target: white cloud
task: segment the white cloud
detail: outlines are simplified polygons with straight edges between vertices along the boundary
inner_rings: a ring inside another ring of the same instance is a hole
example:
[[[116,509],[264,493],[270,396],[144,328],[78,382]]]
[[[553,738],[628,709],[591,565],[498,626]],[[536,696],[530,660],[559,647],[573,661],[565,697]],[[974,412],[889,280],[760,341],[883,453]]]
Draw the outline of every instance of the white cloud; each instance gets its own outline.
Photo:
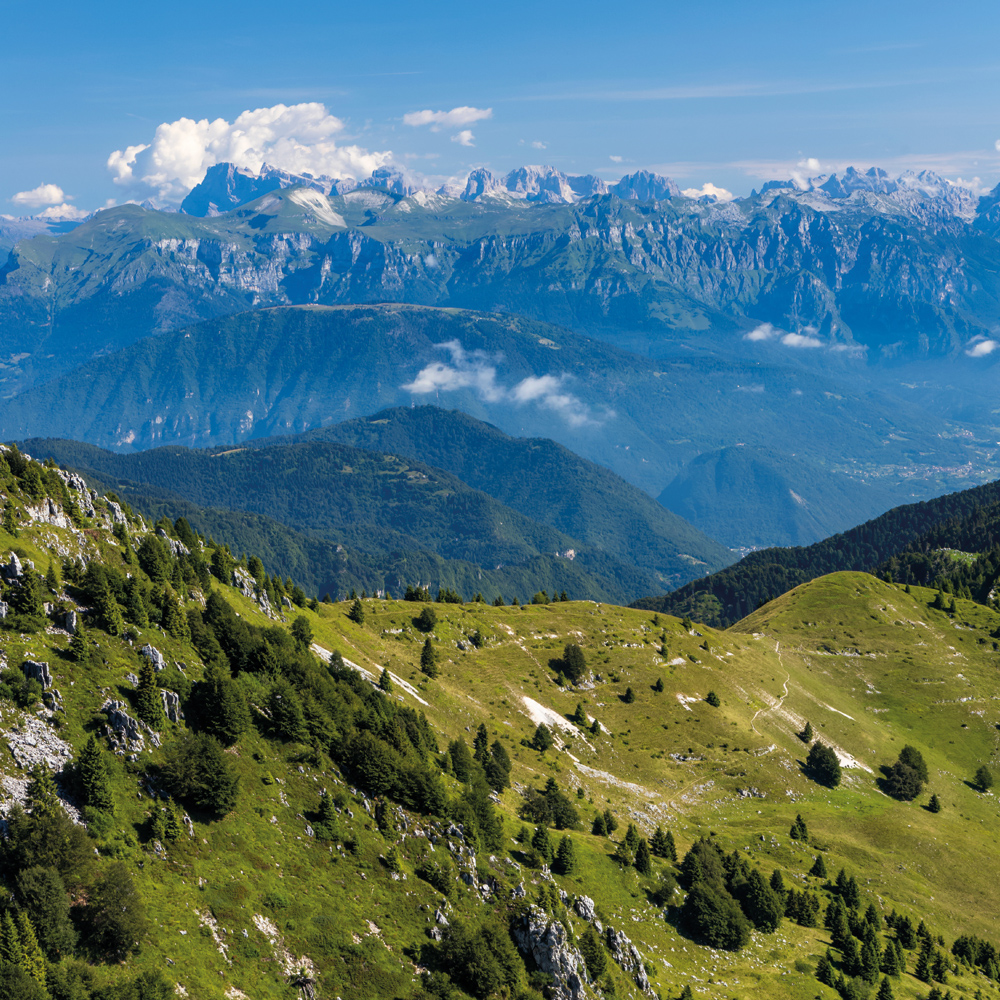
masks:
[[[609,158],[613,163],[619,163],[623,162],[623,157],[619,155],[610,155]]]
[[[822,341],[814,336],[797,333],[787,333],[781,339],[781,343],[786,346],[796,348],[818,348],[822,346]]]
[[[322,103],[307,103],[290,106],[282,105],[245,111],[231,123],[221,118],[212,121],[183,118],[157,126],[151,143],[134,145],[113,152],[106,162],[116,184],[126,187],[138,186],[154,189],[161,200],[178,201],[202,179],[207,169],[217,163],[228,161],[257,172],[265,162],[291,172],[354,178],[366,177],[391,159],[390,151],[372,152],[355,145],[339,146],[334,137],[345,128],[342,121],[329,113]]]
[[[994,145],[996,150],[996,151],[1000,152],[1000,139],[999,139],[997,140],[996,140]]]
[[[534,149],[543,150],[547,148],[547,144],[539,140],[534,140],[530,144]]]
[[[797,165],[802,169],[808,170],[814,174],[820,173],[821,167],[821,163],[816,157],[809,157],[799,161]]]
[[[683,195],[690,198],[698,198],[706,196],[710,196],[714,197],[721,202],[727,202],[733,200],[734,196],[731,192],[726,189],[717,186],[710,182],[706,182],[701,188],[690,188],[682,190]]]
[[[992,339],[979,339],[970,343],[965,352],[967,356],[975,358],[984,357],[992,353],[1000,346],[1000,342]]]
[[[451,141],[467,147],[474,146],[474,136],[471,130],[465,129],[452,136]]]
[[[753,330],[745,334],[743,339],[754,342],[766,341],[779,336],[781,332],[770,323],[762,323]]]
[[[41,218],[48,218],[70,220],[81,220],[87,218],[90,213],[86,211],[64,202],[62,204],[50,206],[37,215]]]
[[[483,401],[495,403],[509,402],[521,405],[533,404],[557,413],[572,428],[600,422],[591,415],[588,407],[579,398],[565,390],[566,375],[528,376],[509,389],[498,382],[496,363],[500,358],[481,351],[467,352],[456,339],[436,346],[451,355],[451,363],[435,363],[422,368],[413,381],[400,387],[409,392],[420,395],[466,389],[477,393]]]
[[[66,195],[59,185],[48,183],[44,183],[31,190],[17,193],[9,200],[16,204],[32,207],[38,207],[63,203],[66,199]]]
[[[444,128],[456,128],[469,125],[492,117],[492,108],[481,109],[467,106],[460,106],[448,111],[433,111],[429,109],[407,113],[403,117],[404,124],[415,127],[430,125],[433,131],[438,131]]]

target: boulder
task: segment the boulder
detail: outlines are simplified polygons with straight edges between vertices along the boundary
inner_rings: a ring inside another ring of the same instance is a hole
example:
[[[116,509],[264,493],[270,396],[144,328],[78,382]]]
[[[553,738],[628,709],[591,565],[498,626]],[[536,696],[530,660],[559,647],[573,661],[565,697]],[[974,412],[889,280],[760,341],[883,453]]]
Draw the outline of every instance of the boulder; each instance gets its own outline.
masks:
[[[245,597],[251,599],[255,599],[256,591],[256,583],[247,570],[240,566],[236,566],[232,571],[231,585],[241,593]]]
[[[76,635],[78,628],[78,619],[76,610],[67,610],[56,614],[54,621],[57,627],[62,629],[71,635]]]
[[[0,620],[5,619],[9,613],[9,605],[5,602],[0,601]]]
[[[555,1000],[582,1000],[585,995],[584,985],[587,980],[585,961],[579,951],[570,945],[566,929],[559,920],[550,920],[545,911],[533,904],[517,918],[512,929],[512,937],[523,954],[531,956],[540,971],[553,976],[551,997]]]
[[[22,663],[22,669],[26,678],[38,680],[43,689],[49,689],[52,685],[52,681],[49,669],[48,664],[41,662],[27,660]]]
[[[586,896],[579,896],[574,903],[574,910],[582,919],[588,922],[593,922],[596,915],[594,900]]]
[[[623,932],[615,931],[613,927],[609,925],[606,932],[606,942],[613,958],[624,971],[632,974],[635,982],[643,992],[650,992],[650,986],[641,955],[637,949]]]
[[[166,667],[166,662],[161,652],[150,644],[147,644],[139,650],[140,654],[146,658],[152,665],[156,671],[161,671]]]
[[[11,552],[7,565],[0,567],[0,574],[5,579],[9,581],[15,581],[19,580],[23,572],[22,564],[16,553]]]
[[[163,528],[159,528],[156,533],[160,538],[170,549],[173,556],[187,555],[191,552],[183,543],[176,539],[171,538]]]
[[[125,702],[109,700],[102,705],[101,710],[107,717],[111,741],[115,747],[117,753],[122,754],[128,750],[141,750],[144,746],[144,740],[139,722],[128,715],[127,710],[128,706]]]

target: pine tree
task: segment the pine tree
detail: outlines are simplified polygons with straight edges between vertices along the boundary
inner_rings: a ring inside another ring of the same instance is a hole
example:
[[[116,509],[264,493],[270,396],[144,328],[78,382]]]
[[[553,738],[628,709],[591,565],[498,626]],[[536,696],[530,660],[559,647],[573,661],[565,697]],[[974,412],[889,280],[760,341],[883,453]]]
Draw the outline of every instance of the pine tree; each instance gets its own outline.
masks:
[[[874,984],[878,979],[881,961],[881,951],[874,933],[870,932],[865,937],[861,951],[861,975],[868,982]]]
[[[149,660],[144,657],[140,668],[139,681],[136,691],[136,710],[140,719],[155,730],[162,729],[166,722],[161,695],[156,680],[154,669]]]
[[[884,950],[882,956],[880,971],[887,976],[898,977],[900,973],[897,953],[895,943],[890,941],[888,945]]]
[[[126,630],[120,608],[106,583],[101,588],[95,600],[95,604],[104,626],[104,631],[113,636],[119,636]]]
[[[883,978],[876,997],[876,1000],[894,1000],[894,996],[890,982],[887,976]]]
[[[628,686],[623,697],[624,704],[632,704],[635,702],[636,698],[635,694],[631,686]]]
[[[25,910],[19,910],[17,920],[17,931],[23,955],[21,968],[42,987],[46,986],[46,963],[33,926]]]
[[[85,803],[88,807],[110,813],[114,811],[114,804],[105,756],[96,737],[92,734],[77,760],[81,784],[83,788]]]
[[[801,815],[797,814],[795,821],[790,830],[790,837],[795,840],[808,841],[808,832],[806,824]]]
[[[489,740],[487,728],[484,723],[480,723],[473,744],[473,757],[480,765],[485,766],[489,758]]]
[[[833,986],[835,979],[835,973],[834,966],[828,949],[827,952],[822,956],[817,964],[815,975],[818,981],[824,985]]]
[[[648,876],[652,874],[652,859],[649,845],[646,838],[640,838],[635,853],[634,867],[642,875]]]
[[[557,848],[555,858],[553,865],[553,869],[560,874],[565,875],[569,875],[576,869],[577,861],[576,849],[573,841],[568,835],[564,835],[561,839]]]
[[[183,610],[177,597],[170,588],[166,588],[163,593],[163,599],[161,605],[162,618],[161,619],[163,627],[171,636],[180,641],[190,641],[190,629],[186,615]]]
[[[387,668],[383,668],[382,672],[380,676],[378,685],[380,689],[387,694],[391,694],[393,690],[393,684]]]
[[[3,529],[10,537],[15,538],[19,537],[19,532],[15,516],[13,504],[9,501],[4,505],[3,522]]]
[[[857,939],[848,933],[846,940],[843,941],[843,947],[840,949],[842,954],[844,971],[849,976],[857,976],[861,974],[862,970],[861,954],[858,946]]]
[[[531,840],[531,847],[537,859],[546,864],[550,864],[553,858],[553,850],[548,830],[545,826],[537,826]]]
[[[931,982],[931,945],[930,940],[925,938],[920,951],[914,971],[914,975],[923,982]]]
[[[24,961],[24,953],[16,927],[10,910],[6,910],[0,923],[0,961],[21,967]]]
[[[597,836],[606,837],[608,834],[603,813],[598,813],[595,817],[592,824],[592,835]]]
[[[811,876],[819,878],[828,878],[828,873],[822,853],[817,855],[813,865],[808,873]]]
[[[928,810],[932,813],[940,813],[942,808],[939,798],[936,794],[932,794],[928,804]]]
[[[137,576],[131,576],[126,587],[126,603],[125,608],[127,619],[139,628],[146,628],[149,624],[148,612],[141,584]]]
[[[365,619],[365,611],[360,599],[355,596],[352,604],[348,612],[348,618],[352,621],[359,625],[364,625]]]
[[[667,838],[665,833],[659,825],[650,839],[650,848],[654,855],[665,858],[668,857],[667,850]]]
[[[429,635],[424,642],[421,654],[420,665],[422,672],[427,676],[434,679],[438,674],[437,660],[433,645]]]
[[[40,818],[58,817],[63,815],[63,811],[59,801],[58,789],[52,772],[44,764],[38,763],[30,770],[30,781],[27,789],[26,802],[26,807],[33,817]]]
[[[813,729],[810,722],[807,719],[804,729],[798,734],[800,739],[807,744],[811,743],[813,738]]]
[[[60,588],[60,584],[58,575],[53,561],[50,558],[45,578],[47,588],[52,593],[58,595]]]

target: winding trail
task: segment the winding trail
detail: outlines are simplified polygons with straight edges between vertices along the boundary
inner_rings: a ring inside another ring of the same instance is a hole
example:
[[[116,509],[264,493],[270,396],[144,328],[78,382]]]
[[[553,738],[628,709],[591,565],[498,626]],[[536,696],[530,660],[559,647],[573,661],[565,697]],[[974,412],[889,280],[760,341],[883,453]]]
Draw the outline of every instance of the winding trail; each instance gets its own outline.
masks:
[[[770,712],[779,710],[782,706],[784,701],[788,695],[788,681],[790,678],[790,672],[786,670],[786,677],[783,683],[783,693],[780,699],[772,706],[759,709],[752,718],[751,723],[751,728],[754,733],[758,735],[763,735],[755,728],[755,721],[758,716],[765,712]],[[780,650],[780,642],[776,640],[775,651],[778,657],[779,665],[783,666]]]

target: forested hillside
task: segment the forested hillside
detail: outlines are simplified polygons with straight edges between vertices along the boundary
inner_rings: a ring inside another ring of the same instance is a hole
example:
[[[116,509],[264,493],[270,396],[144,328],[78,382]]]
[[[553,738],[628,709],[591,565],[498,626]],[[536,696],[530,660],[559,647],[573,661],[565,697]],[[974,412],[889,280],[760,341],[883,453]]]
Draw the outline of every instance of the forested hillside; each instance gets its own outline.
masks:
[[[367,417],[315,429],[289,441],[333,441],[413,459],[447,470],[475,489],[480,490],[538,522],[549,525],[626,563],[634,564],[660,576],[677,575],[679,562],[693,566],[700,562],[720,564],[731,560],[730,553],[677,515],[607,469],[579,457],[548,438],[513,438],[498,429],[459,411],[425,406],[386,410]]]
[[[758,606],[816,577],[843,570],[884,571],[906,564],[915,583],[927,584],[935,577],[919,567],[931,562],[917,553],[904,557],[900,555],[913,545],[920,551],[953,541],[978,552],[992,548],[995,531],[990,510],[1000,499],[1000,481],[923,502],[899,507],[862,525],[807,547],[771,548],[751,553],[731,567],[686,585],[665,596],[644,598],[632,606],[690,617],[717,627],[726,627],[751,614]],[[991,524],[990,532],[981,532],[986,520]]]
[[[124,456],[72,442],[31,440],[24,445],[29,451],[95,474],[106,484],[151,510],[166,511],[176,497],[194,504],[261,515],[313,538],[310,551],[326,554],[308,573],[324,592],[343,595],[353,588],[397,592],[410,580],[490,595],[530,599],[529,586],[542,579],[548,593],[566,591],[576,597],[626,602],[661,577],[688,578],[702,565],[725,564],[716,554],[726,552],[706,539],[703,546],[716,558],[700,560],[678,552],[658,574],[624,561],[518,513],[440,469],[407,459],[321,441],[265,447],[198,451],[172,447]],[[259,547],[245,525],[236,532],[216,520],[222,537],[255,551]],[[329,546],[341,546],[354,555],[361,578],[352,576],[347,557]]]

